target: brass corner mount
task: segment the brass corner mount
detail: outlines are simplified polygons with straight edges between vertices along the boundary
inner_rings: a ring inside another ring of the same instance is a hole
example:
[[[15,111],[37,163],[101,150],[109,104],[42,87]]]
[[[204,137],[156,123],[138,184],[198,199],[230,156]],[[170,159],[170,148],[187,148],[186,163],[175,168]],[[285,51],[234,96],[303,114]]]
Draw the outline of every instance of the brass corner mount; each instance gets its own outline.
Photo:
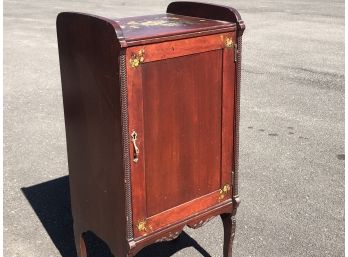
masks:
[[[137,67],[141,64],[144,63],[145,59],[145,51],[146,50],[142,49],[137,52],[139,53],[133,53],[130,59],[130,64],[132,68],[136,68]]]
[[[219,200],[220,200],[224,199],[227,194],[228,194],[231,189],[231,186],[229,184],[225,184],[219,191]]]
[[[223,44],[225,48],[232,48],[234,47],[234,43],[232,37],[223,37]]]
[[[150,229],[151,231],[151,227],[148,224],[146,219],[143,219],[139,221],[138,222],[136,225],[137,230],[140,232],[145,233],[149,231]]]

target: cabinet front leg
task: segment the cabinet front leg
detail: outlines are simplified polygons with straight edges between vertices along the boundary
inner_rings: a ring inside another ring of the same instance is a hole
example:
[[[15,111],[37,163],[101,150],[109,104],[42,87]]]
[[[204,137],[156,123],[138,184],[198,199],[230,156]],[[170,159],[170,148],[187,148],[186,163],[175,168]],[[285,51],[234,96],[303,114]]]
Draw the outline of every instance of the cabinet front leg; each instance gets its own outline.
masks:
[[[233,242],[235,234],[236,222],[235,216],[230,213],[224,213],[226,214],[221,214],[221,218],[223,223],[224,231],[224,240],[223,253],[223,257],[232,257],[232,250]]]

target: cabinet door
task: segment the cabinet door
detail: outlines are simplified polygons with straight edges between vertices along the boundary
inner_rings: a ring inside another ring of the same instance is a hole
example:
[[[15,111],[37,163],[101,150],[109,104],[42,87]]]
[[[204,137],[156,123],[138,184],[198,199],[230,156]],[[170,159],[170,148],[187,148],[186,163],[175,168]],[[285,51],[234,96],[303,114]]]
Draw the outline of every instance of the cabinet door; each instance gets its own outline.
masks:
[[[233,47],[226,47],[226,40],[231,39],[235,42],[235,32],[228,33],[129,48],[127,52],[128,103],[129,109],[129,132],[131,136],[131,177],[134,232],[136,236],[141,236],[187,218],[206,209],[231,200],[233,141],[235,69]]]

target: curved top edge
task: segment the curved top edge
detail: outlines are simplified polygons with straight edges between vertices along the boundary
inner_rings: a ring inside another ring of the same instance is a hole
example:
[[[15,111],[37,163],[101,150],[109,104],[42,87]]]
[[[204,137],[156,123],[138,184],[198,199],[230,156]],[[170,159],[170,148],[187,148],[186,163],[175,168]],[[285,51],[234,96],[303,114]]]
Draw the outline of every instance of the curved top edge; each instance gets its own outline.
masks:
[[[167,7],[167,13],[170,13],[182,15],[198,17],[225,21],[234,22],[237,24],[238,32],[241,36],[245,29],[245,25],[243,21],[239,12],[235,8],[227,6],[208,3],[197,2],[183,1],[176,1],[170,3]]]
[[[57,15],[56,23],[57,27],[60,19],[69,16],[82,17],[94,19],[98,22],[105,22],[106,27],[107,26],[111,26],[112,28],[115,32],[116,37],[119,43],[121,48],[127,47],[127,44],[123,35],[123,32],[120,26],[116,21],[103,17],[96,15],[78,12],[62,12]]]

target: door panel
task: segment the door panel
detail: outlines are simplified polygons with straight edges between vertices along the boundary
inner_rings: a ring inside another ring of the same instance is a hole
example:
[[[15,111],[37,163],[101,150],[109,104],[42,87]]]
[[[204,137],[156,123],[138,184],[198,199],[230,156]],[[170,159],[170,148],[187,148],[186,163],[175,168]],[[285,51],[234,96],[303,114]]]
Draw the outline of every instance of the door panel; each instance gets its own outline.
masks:
[[[146,140],[145,149],[145,170],[147,215],[151,216],[163,211],[219,189],[221,173],[221,133],[222,55],[222,49],[203,53],[191,55],[154,62],[147,63],[142,66],[144,135]]]
[[[137,162],[135,159],[136,149],[130,137],[130,153],[133,229],[135,238],[142,237],[154,231],[189,218],[204,210],[225,204],[231,200],[232,171],[234,116],[235,73],[234,48],[224,46],[225,38],[236,40],[235,31],[198,38],[186,39],[128,48],[126,52],[127,66],[129,133],[137,132],[136,146],[139,150]],[[141,53],[144,57],[138,66],[132,65],[132,59]]]

